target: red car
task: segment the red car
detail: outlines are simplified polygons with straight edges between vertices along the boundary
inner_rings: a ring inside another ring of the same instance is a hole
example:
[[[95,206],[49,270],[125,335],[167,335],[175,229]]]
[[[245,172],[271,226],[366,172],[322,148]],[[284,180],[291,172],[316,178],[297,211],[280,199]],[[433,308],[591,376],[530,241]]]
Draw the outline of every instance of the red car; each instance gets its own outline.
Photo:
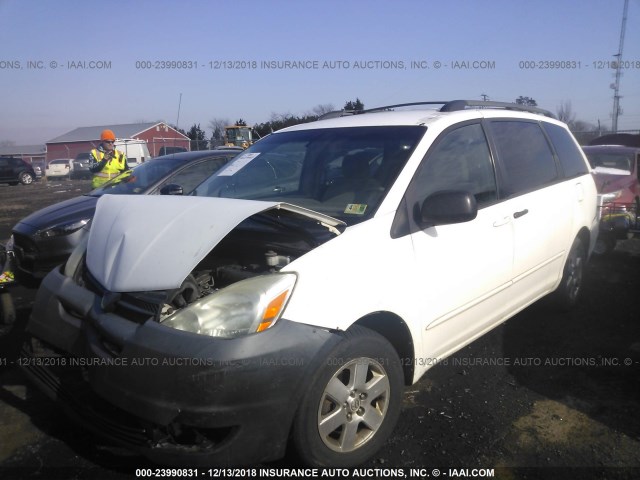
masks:
[[[636,206],[640,197],[640,171],[638,167],[640,156],[640,148],[611,145],[600,145],[596,146],[587,146],[583,148],[595,173],[595,179],[598,193],[603,194],[605,203],[612,202],[629,205],[629,209]]]
[[[596,251],[604,253],[614,249],[617,240],[624,239],[638,229],[638,217],[640,213],[640,147],[632,147],[617,145],[595,145],[582,147],[592,167],[598,193],[602,195],[603,202],[601,214],[601,233]]]

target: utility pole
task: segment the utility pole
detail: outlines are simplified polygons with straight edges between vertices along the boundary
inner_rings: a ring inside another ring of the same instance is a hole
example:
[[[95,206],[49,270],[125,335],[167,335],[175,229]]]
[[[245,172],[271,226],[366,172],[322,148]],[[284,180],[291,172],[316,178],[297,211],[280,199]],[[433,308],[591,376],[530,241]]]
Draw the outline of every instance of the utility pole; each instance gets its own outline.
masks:
[[[489,97],[487,94],[481,94],[480,96],[482,97],[483,101],[487,101]]]
[[[611,86],[614,90],[614,97],[612,117],[612,132],[617,134],[618,126],[618,117],[621,113],[621,109],[619,103],[620,97],[619,93],[620,79],[622,74],[621,70],[622,64],[622,57],[626,24],[628,7],[628,0],[625,0],[623,11],[623,15],[618,53],[613,56],[617,57],[617,62],[615,76],[615,82]]]

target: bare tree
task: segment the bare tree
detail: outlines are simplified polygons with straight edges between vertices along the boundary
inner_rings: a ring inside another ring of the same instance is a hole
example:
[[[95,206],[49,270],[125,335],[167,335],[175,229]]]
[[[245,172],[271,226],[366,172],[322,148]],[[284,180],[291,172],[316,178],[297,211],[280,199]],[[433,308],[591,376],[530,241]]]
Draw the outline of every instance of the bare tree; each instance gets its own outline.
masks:
[[[0,142],[0,147],[8,147],[15,146],[15,142],[10,140],[3,140],[1,141]]]
[[[319,117],[325,114],[336,110],[334,105],[330,103],[326,103],[328,104],[320,104],[312,108],[312,110],[305,115],[309,116],[315,116]]]
[[[575,114],[572,109],[572,105],[570,99],[562,102],[560,106],[556,108],[556,113],[559,120],[570,125],[575,122]]]
[[[215,118],[209,121],[208,127],[212,130],[212,134],[210,143],[212,147],[221,145],[224,143],[225,127],[232,125],[228,118]]]
[[[556,108],[556,113],[559,120],[567,124],[572,132],[584,132],[596,130],[598,128],[593,124],[582,120],[576,119],[576,114],[572,108],[571,100],[567,100],[562,102],[560,106]]]

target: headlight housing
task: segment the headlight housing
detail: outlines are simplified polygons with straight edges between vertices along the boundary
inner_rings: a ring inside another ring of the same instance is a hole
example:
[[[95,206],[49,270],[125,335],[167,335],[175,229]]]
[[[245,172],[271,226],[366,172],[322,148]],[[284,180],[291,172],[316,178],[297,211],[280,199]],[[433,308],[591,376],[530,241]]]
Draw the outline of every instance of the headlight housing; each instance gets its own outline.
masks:
[[[91,218],[90,217],[79,220],[75,220],[71,222],[62,223],[48,228],[37,231],[35,234],[36,237],[41,239],[54,237],[65,236],[70,234],[82,228],[90,222]]]
[[[240,281],[216,292],[200,299],[162,321],[163,325],[185,331],[222,338],[233,338],[266,330],[275,324],[281,316],[293,290],[296,280],[296,275],[292,273],[275,273]]]

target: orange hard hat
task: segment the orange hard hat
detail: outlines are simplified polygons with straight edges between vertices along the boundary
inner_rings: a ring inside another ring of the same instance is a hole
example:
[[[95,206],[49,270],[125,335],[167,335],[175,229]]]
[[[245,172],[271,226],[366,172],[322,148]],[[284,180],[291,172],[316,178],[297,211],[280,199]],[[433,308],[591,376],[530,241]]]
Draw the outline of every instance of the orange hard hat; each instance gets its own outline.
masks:
[[[114,131],[108,130],[110,129],[106,129],[101,132],[101,138],[100,136],[101,141],[110,140],[115,140],[115,136],[113,132]]]

